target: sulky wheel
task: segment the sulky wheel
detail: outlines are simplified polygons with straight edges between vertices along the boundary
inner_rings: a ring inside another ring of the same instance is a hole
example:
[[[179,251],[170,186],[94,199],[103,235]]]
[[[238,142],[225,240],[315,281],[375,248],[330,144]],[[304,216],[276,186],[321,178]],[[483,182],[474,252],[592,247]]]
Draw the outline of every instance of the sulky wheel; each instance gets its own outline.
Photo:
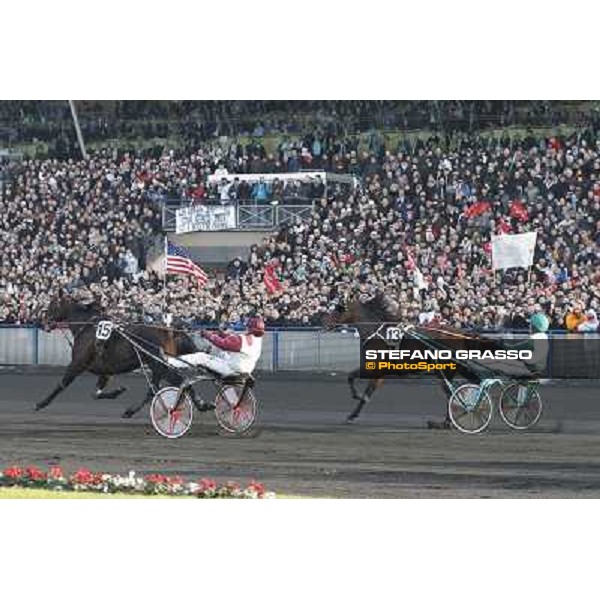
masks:
[[[529,428],[536,424],[540,417],[542,412],[542,401],[539,393],[535,385],[529,384],[522,384],[514,382],[505,387],[499,401],[499,410],[501,417],[506,424],[510,427],[517,430],[524,430]]]
[[[241,434],[248,431],[255,421],[257,414],[257,402],[252,389],[243,385],[228,385],[219,388],[215,400],[215,416],[221,428],[229,432]],[[243,398],[240,397],[243,391]]]
[[[180,394],[179,388],[173,387],[166,387],[159,390],[155,395],[152,400],[150,408],[150,412],[152,423],[156,431],[164,437],[174,439],[182,436],[188,431],[191,426],[193,418],[193,406],[189,393],[185,392]]]
[[[487,390],[481,388],[477,385],[468,383],[462,385],[455,390],[452,394],[449,401],[449,416],[452,422],[457,429],[465,433],[477,433],[486,429],[491,421],[493,412],[493,407],[491,399]]]

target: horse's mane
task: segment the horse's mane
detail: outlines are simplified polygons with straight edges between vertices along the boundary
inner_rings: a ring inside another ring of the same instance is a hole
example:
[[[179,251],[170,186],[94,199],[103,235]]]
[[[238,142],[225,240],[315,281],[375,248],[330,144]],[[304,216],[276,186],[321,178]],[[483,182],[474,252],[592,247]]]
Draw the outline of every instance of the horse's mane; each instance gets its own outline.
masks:
[[[94,300],[93,302],[88,303],[74,302],[74,306],[80,311],[91,315],[95,314],[99,314],[103,311],[98,301]]]
[[[388,308],[385,297],[382,293],[378,293],[372,298],[366,302],[362,303],[364,307],[368,309],[379,321],[394,322],[399,320],[398,315],[394,313]]]
[[[102,309],[98,302],[94,300],[93,302],[85,304],[71,298],[68,305],[71,318],[90,318],[96,316],[100,316],[102,313]]]
[[[388,308],[385,296],[379,291],[373,298],[361,304],[378,320],[388,322],[399,322],[402,320],[399,315],[393,312]],[[441,336],[445,335],[451,337],[474,339],[478,340],[483,339],[487,340],[490,338],[486,338],[474,331],[467,331],[445,324],[438,324],[430,326],[420,326],[416,327],[424,333],[434,334],[437,333]]]

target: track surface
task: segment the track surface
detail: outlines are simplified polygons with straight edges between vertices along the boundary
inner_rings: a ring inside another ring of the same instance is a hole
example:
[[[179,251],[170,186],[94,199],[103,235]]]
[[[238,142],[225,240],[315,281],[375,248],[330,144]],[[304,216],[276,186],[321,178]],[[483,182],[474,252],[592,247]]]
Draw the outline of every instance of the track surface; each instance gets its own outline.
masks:
[[[237,438],[218,433],[213,416],[196,414],[197,421],[185,437],[172,441],[161,438],[152,430],[147,409],[129,421],[119,418],[125,407],[145,393],[145,381],[138,375],[123,377],[112,385],[124,384],[129,390],[117,400],[93,400],[94,378],[84,375],[42,412],[33,413],[33,405],[56,385],[60,373],[42,374],[15,372],[8,369],[0,371],[0,468],[9,464],[61,465],[69,470],[84,467],[111,472],[176,473],[190,478],[211,477],[244,481],[254,478],[266,483],[269,489],[282,493],[330,497],[600,497],[600,405],[597,385],[543,387],[544,415],[534,430],[522,433],[509,431],[496,416],[490,431],[472,437],[453,431],[431,431],[424,428],[426,419],[441,416],[445,406],[440,388],[427,383],[386,382],[356,424],[348,426],[342,421],[352,405],[344,377],[300,376],[259,379],[256,392],[262,403],[258,425],[252,436]]]

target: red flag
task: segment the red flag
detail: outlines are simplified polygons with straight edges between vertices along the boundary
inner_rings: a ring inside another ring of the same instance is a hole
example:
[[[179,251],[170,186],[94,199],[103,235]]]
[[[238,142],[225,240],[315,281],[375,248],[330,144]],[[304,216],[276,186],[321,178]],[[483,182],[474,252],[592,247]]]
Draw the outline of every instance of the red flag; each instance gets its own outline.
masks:
[[[270,263],[265,265],[263,277],[263,281],[267,290],[268,294],[273,294],[278,291],[282,289],[281,283],[279,280],[275,271],[276,269],[276,264]]]
[[[561,149],[561,144],[559,140],[557,138],[553,137],[554,138],[550,138],[549,143],[550,147],[554,150],[557,151]]]
[[[469,206],[464,210],[464,214],[467,218],[471,218],[476,217],[482,214],[488,210],[491,206],[489,202],[483,201],[479,201]]]
[[[415,270],[416,266],[416,263],[411,253],[407,249],[406,253],[407,257],[407,271],[411,271]]]
[[[509,233],[512,229],[512,228],[509,222],[507,222],[504,218],[500,218],[498,222],[497,229],[497,234],[500,235]]]
[[[529,218],[527,210],[523,203],[518,200],[514,200],[510,206],[510,215],[515,218],[522,222],[528,222]]]

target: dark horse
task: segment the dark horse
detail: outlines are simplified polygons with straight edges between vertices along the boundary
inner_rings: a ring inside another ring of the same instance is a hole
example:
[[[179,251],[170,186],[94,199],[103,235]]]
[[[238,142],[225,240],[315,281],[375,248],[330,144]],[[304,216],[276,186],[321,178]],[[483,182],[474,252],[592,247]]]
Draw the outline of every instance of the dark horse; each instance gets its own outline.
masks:
[[[98,375],[96,387],[96,399],[115,398],[125,391],[124,386],[108,392],[106,388],[111,376],[134,371],[140,367],[140,360],[151,372],[150,381],[156,390],[163,379],[173,386],[179,386],[183,380],[176,370],[170,369],[160,361],[152,358],[159,355],[161,350],[166,354],[176,356],[193,352],[197,350],[191,338],[185,333],[172,330],[164,327],[135,324],[124,327],[125,334],[137,343],[145,352],[138,349],[117,331],[113,331],[108,340],[100,341],[96,338],[96,327],[103,318],[102,312],[96,304],[83,305],[66,296],[61,295],[51,303],[46,312],[44,323],[46,331],[52,329],[60,323],[66,324],[72,333],[73,339],[71,360],[59,385],[43,400],[37,403],[35,409],[40,410],[49,405],[59,393],[68,387],[78,375],[86,371]],[[153,389],[149,386],[148,393],[141,403],[130,406],[122,415],[125,419],[131,417],[153,398]]]
[[[384,297],[380,295],[367,302],[352,300],[345,306],[340,306],[326,317],[324,324],[327,330],[342,324],[354,324],[361,335],[361,340],[366,340],[383,323],[401,323],[401,318],[386,307]],[[410,342],[410,350],[422,350],[434,347],[443,348],[446,340],[451,339],[455,348],[474,340],[485,339],[471,333],[467,334],[459,330],[443,325],[436,326],[414,327],[408,330],[400,345]],[[348,374],[348,380],[352,396],[357,402],[355,409],[347,416],[347,422],[351,423],[357,418],[376,390],[383,386],[384,378],[370,379],[363,394],[359,393],[355,383],[360,377],[360,366]],[[480,384],[480,377],[463,364],[457,364],[456,371],[435,371],[440,380],[447,398],[451,395],[451,382],[457,375],[473,383]],[[381,339],[372,339],[368,342],[371,349],[385,349],[398,346]],[[450,420],[446,408],[446,417],[441,421],[428,421],[428,428],[445,429],[450,428]],[[490,347],[496,346],[493,341],[489,340]],[[401,371],[393,377],[402,377]]]

